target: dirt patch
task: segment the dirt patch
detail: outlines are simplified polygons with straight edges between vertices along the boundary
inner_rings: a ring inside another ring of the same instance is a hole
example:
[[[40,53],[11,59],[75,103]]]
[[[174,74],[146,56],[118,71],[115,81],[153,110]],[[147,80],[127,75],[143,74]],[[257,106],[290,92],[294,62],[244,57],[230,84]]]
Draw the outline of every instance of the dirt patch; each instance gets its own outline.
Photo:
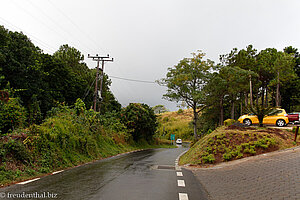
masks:
[[[251,130],[255,130],[255,128],[249,127],[244,127],[235,125],[231,125],[226,128],[224,129],[227,130],[238,130],[242,131]]]
[[[281,130],[279,129],[269,128],[263,131],[264,132],[271,134],[274,134],[282,138],[283,139],[287,139],[291,137],[291,134],[289,132]]]

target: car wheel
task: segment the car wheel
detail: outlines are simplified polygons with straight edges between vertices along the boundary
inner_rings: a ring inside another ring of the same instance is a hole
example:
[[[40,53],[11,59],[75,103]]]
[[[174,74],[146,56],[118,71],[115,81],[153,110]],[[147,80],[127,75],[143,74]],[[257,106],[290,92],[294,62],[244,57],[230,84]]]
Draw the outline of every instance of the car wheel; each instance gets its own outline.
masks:
[[[276,121],[276,125],[280,127],[286,126],[285,125],[285,121],[281,119],[280,119]]]
[[[244,122],[243,123],[247,125],[248,126],[249,126],[253,123],[252,122],[250,119],[246,119],[242,121]]]

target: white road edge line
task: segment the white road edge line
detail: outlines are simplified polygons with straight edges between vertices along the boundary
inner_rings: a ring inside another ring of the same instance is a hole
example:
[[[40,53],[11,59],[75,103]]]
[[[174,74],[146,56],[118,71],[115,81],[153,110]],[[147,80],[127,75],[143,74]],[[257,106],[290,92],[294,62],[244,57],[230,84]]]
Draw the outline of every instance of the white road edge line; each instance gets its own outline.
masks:
[[[187,150],[183,152],[176,158],[175,162],[175,166],[176,170],[181,170],[181,168],[178,164],[178,162],[181,156],[187,152],[189,150]]]
[[[64,171],[65,170],[62,170],[54,172],[53,171],[52,175],[60,173]]]
[[[34,179],[22,182],[16,184],[22,184],[20,185],[26,184],[32,182],[33,182],[40,179],[41,178],[38,178]]]
[[[177,180],[179,188],[180,187],[185,187],[185,184],[184,180]]]
[[[181,176],[182,178],[183,174],[182,172],[181,172],[176,172],[177,176]]]
[[[186,193],[179,193],[179,200],[188,200],[188,194]]]

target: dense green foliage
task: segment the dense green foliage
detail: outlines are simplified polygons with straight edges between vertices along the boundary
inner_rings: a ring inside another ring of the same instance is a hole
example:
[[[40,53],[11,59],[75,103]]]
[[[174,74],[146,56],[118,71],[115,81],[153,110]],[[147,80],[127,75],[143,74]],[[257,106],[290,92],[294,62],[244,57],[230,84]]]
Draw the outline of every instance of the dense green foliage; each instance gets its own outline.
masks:
[[[160,80],[169,88],[164,96],[169,100],[177,102],[184,102],[188,107],[198,111],[204,107],[198,120],[196,114],[193,120],[197,121],[197,135],[203,135],[210,129],[214,129],[219,125],[223,125],[224,119],[229,118],[236,119],[241,115],[250,111],[258,115],[262,123],[262,119],[272,107],[282,107],[288,112],[299,111],[300,107],[300,74],[299,70],[300,62],[300,56],[298,50],[290,46],[281,51],[273,48],[264,49],[259,52],[250,45],[245,49],[239,50],[235,48],[228,54],[220,55],[220,64],[210,67],[214,70],[209,70],[207,63],[201,59],[197,60],[194,53],[192,58],[185,58],[172,68],[169,68],[165,79]],[[203,54],[198,54],[199,58],[202,58]]]
[[[15,128],[21,127],[25,125],[26,117],[27,114],[24,107],[20,105],[18,99],[12,99],[5,103],[4,103],[0,101],[0,136],[2,131],[3,134],[9,132],[7,131],[12,130]]]
[[[130,103],[127,107],[122,109],[121,114],[121,119],[122,121],[131,132],[132,135],[134,140],[137,141],[143,138],[147,140],[148,141],[152,141],[157,127],[157,123],[156,116],[152,108],[145,104],[135,103]]]
[[[168,68],[168,73],[166,74],[166,78],[161,79],[159,82],[161,84],[167,86],[167,92],[164,96],[167,100],[185,103],[188,107],[193,109],[193,113],[194,117],[193,119],[194,133],[194,137],[197,138],[197,125],[198,115],[201,110],[207,106],[206,101],[206,96],[203,89],[209,79],[208,80],[208,75],[213,68],[213,62],[209,60],[204,60],[205,54],[201,52],[193,53],[193,58],[186,58],[182,59],[179,63],[172,68]]]
[[[101,113],[90,110],[93,100],[93,91],[95,87],[95,69],[89,69],[83,61],[84,57],[78,49],[63,44],[53,55],[45,54],[31,42],[29,38],[22,33],[12,32],[0,26],[0,91],[6,91],[10,94],[8,101],[0,101],[0,184],[30,177],[43,173],[47,173],[54,170],[69,167],[97,159],[103,158],[123,152],[135,149],[151,147],[156,141],[153,137],[157,127],[156,118],[153,111],[147,104],[131,104],[122,110],[122,118],[120,114],[121,105],[115,98],[110,89],[111,82],[104,73],[101,103],[98,99],[97,105],[98,109],[101,105]]]
[[[9,93],[10,97],[14,97],[19,98],[21,103],[25,108],[28,115],[26,120],[29,124],[40,123],[46,117],[46,113],[53,107],[57,106],[57,104],[63,102],[67,105],[71,105],[75,103],[76,99],[82,98],[87,108],[91,107],[93,99],[93,90],[95,82],[95,69],[89,69],[83,61],[84,57],[78,49],[67,45],[63,45],[52,55],[45,54],[31,42],[29,38],[22,33],[9,31],[0,25],[0,90],[6,89]],[[101,113],[109,112],[115,110],[120,112],[121,106],[114,97],[109,88],[111,83],[107,76],[104,76],[102,109]]]
[[[156,123],[153,111],[147,105],[141,104],[128,105],[128,109],[124,109],[124,114],[131,119],[133,123],[141,123],[143,126],[136,126],[130,125],[131,133],[121,120],[119,114],[115,112],[100,115],[100,113],[84,109],[85,105],[79,98],[72,109],[67,106],[63,105],[53,108],[48,112],[48,116],[41,125],[31,125],[29,128],[16,130],[10,135],[0,138],[0,184],[4,184],[16,180],[14,181],[60,169],[73,166],[90,161],[111,156],[120,153],[136,149],[142,148],[159,147],[152,137],[152,133],[155,131]],[[139,120],[133,119],[132,114],[139,114],[135,112],[139,112],[143,113],[137,116]],[[140,139],[137,143],[133,138]]]

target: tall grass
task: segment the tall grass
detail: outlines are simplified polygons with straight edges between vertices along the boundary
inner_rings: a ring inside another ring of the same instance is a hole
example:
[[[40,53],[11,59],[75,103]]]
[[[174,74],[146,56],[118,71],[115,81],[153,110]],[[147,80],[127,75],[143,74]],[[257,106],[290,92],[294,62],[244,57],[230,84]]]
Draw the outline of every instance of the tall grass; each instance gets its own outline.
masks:
[[[185,110],[182,110],[174,112],[168,112],[161,114],[158,116],[159,126],[157,132],[157,136],[161,137],[159,138],[164,138],[169,139],[171,134],[175,134],[175,137],[187,140],[191,140],[193,135],[193,128],[191,123],[192,121],[192,111],[189,109]]]

